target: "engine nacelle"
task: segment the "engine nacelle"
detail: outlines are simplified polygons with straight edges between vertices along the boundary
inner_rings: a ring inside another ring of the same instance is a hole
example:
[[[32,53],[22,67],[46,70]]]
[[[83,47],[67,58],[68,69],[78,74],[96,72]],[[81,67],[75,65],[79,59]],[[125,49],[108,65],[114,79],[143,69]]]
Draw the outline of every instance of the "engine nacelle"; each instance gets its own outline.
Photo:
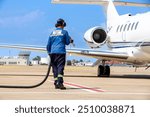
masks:
[[[99,27],[94,27],[92,28],[85,32],[87,33],[84,34],[84,38],[87,43],[88,43],[91,48],[98,48],[106,42],[107,38],[107,34],[105,30],[103,28]]]

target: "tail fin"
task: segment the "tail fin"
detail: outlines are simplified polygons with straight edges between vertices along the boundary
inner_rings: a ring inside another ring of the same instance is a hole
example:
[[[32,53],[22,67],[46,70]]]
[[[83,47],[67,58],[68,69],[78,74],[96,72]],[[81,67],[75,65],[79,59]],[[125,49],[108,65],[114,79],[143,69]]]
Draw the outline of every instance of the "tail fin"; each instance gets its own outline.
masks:
[[[113,2],[111,1],[113,0],[108,0],[107,4],[105,6],[105,12],[107,20],[107,26],[109,26],[113,21],[119,17],[119,15],[115,7]]]

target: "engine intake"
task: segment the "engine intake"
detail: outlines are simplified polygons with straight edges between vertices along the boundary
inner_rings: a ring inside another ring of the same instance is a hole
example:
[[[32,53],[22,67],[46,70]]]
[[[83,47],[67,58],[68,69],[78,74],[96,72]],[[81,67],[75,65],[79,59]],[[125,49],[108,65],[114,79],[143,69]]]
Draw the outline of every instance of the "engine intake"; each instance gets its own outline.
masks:
[[[92,28],[85,32],[87,33],[84,34],[84,38],[91,48],[98,48],[99,47],[105,43],[107,39],[107,35],[105,30],[103,28],[99,27],[95,27],[93,28]]]

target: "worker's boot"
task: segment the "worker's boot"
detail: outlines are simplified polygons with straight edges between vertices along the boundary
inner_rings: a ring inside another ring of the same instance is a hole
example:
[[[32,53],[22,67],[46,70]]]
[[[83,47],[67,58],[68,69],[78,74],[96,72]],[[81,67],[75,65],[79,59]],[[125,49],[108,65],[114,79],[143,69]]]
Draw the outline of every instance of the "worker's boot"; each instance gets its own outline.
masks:
[[[63,78],[62,77],[58,77],[57,87],[58,85],[59,89],[64,90],[66,90],[66,88],[63,84]]]
[[[54,78],[54,83],[55,89],[59,89],[60,86],[58,85],[59,83],[58,82],[58,78]]]
[[[62,84],[61,83],[59,88],[62,90],[66,90],[66,87]]]
[[[59,89],[59,85],[58,87],[57,82],[56,80],[54,84],[55,88],[55,89]]]
[[[60,85],[57,83],[55,84],[54,82],[55,88],[56,89],[60,89]]]

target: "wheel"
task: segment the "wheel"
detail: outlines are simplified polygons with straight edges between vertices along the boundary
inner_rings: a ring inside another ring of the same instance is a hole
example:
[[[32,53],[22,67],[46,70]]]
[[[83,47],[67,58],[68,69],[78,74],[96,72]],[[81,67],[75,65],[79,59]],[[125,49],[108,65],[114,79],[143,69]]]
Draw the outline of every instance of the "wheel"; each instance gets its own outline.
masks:
[[[104,67],[101,65],[99,65],[98,68],[97,76],[100,77],[103,75],[104,71]]]
[[[104,75],[107,77],[111,76],[110,75],[110,66],[105,66],[105,71]]]
[[[101,65],[99,66],[98,67],[97,76],[100,77],[109,77],[110,75],[110,67],[109,66],[105,66],[105,67]]]
[[[96,76],[100,77],[103,76],[104,72],[104,68],[101,64],[98,68],[98,75]]]

